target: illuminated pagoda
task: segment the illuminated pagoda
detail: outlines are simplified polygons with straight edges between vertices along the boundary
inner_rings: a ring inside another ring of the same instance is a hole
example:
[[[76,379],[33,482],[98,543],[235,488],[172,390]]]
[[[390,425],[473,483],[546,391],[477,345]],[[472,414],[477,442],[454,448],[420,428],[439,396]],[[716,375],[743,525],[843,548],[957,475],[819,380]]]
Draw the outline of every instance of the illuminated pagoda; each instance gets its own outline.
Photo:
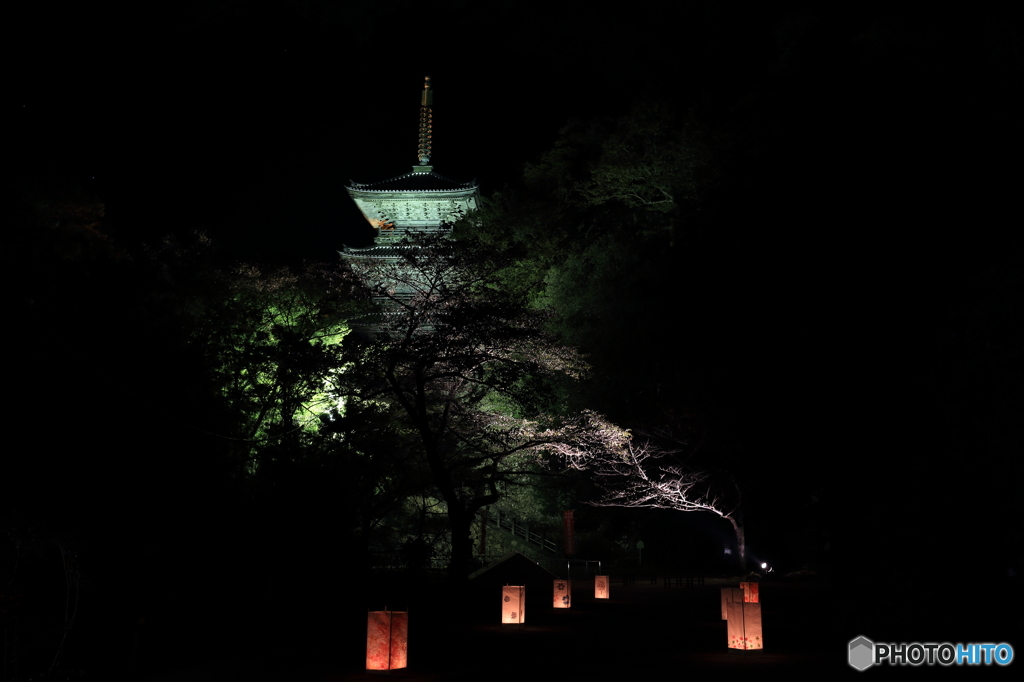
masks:
[[[367,259],[378,261],[398,261],[408,249],[417,248],[409,242],[410,233],[427,234],[444,232],[460,217],[476,209],[479,201],[479,186],[477,182],[459,182],[436,173],[431,165],[432,151],[432,95],[430,76],[425,78],[420,106],[417,155],[418,164],[413,166],[411,172],[378,182],[366,183],[350,182],[346,189],[359,210],[376,232],[373,245],[366,247],[346,247],[338,253],[349,262]],[[377,325],[361,325],[364,331],[373,332]]]
[[[458,182],[436,173],[431,165],[432,149],[432,94],[430,78],[426,76],[422,95],[419,120],[418,164],[413,166],[411,172],[385,180],[371,183],[352,182],[345,188],[363,215],[376,231],[374,245],[362,248],[345,247],[341,254],[345,259],[364,258],[396,258],[410,230],[420,233],[440,232],[459,217],[476,209],[479,197],[479,185],[475,182]]]

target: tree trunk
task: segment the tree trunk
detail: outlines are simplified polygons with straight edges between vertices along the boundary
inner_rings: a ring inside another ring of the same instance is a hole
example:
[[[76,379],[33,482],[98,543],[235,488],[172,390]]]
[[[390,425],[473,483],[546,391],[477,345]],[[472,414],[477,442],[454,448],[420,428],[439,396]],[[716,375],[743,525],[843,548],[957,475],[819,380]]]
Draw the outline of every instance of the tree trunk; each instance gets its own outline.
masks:
[[[743,526],[731,515],[725,517],[732,525],[737,542],[738,547],[740,567],[742,571],[746,571],[745,552],[745,538]]]
[[[472,556],[472,542],[470,534],[472,517],[462,509],[454,510],[450,502],[448,508],[448,514],[451,533],[451,556],[449,566],[449,578],[453,586],[463,586],[468,580],[469,567]]]

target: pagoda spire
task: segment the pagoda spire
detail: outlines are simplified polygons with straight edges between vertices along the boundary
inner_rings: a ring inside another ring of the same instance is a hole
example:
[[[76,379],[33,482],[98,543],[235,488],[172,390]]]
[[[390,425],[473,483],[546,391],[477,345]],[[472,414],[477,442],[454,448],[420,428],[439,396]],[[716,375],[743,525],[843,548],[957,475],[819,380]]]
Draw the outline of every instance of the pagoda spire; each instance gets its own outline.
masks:
[[[420,166],[429,166],[431,158],[432,124],[432,92],[431,88],[430,77],[426,75],[422,94],[419,121],[419,136],[418,149],[417,153]]]

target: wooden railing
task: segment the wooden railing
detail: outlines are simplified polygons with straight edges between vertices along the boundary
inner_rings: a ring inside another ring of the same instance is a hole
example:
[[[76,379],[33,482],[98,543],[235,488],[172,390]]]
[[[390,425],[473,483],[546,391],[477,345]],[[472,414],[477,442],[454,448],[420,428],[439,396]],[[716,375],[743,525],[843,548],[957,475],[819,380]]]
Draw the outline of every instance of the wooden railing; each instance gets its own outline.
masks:
[[[481,517],[485,519],[487,526],[495,527],[523,540],[529,544],[535,545],[546,552],[558,553],[558,545],[556,541],[531,530],[528,524],[518,521],[513,515],[506,513],[495,507],[491,507],[487,510],[481,510]]]

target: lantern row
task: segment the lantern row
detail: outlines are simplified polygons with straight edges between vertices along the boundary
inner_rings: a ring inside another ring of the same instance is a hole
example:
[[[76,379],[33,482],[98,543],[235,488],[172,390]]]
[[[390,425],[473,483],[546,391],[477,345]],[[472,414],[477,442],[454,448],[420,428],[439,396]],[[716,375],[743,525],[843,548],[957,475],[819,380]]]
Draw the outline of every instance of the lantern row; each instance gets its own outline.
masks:
[[[727,623],[727,636],[728,648],[746,650],[763,649],[759,583],[742,582],[739,588],[721,588],[721,616]],[[366,670],[389,670],[407,667],[408,612],[392,611],[370,611],[368,615],[366,661]],[[524,585],[507,585],[502,588],[502,603],[501,624],[525,624],[526,589]],[[553,587],[553,608],[567,609],[571,607],[571,580],[554,580]],[[610,599],[609,576],[595,576],[594,599]]]

